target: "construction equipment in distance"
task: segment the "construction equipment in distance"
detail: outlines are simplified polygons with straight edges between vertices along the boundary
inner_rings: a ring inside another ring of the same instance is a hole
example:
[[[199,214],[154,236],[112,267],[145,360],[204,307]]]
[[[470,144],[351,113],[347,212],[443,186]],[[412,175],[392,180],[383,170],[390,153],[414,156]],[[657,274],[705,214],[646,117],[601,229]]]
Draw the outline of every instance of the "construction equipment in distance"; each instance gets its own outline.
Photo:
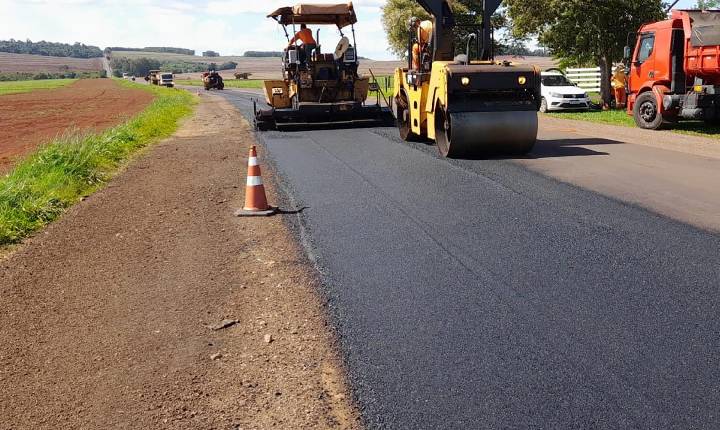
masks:
[[[331,25],[338,29],[340,39],[334,52],[324,54],[321,49],[319,28],[316,34],[316,47],[291,45],[284,51],[282,66],[283,80],[268,80],[264,82],[264,93],[269,109],[259,109],[255,105],[255,126],[260,130],[315,126],[340,125],[375,125],[393,122],[391,110],[380,105],[379,89],[375,81],[372,86],[369,78],[357,75],[359,64],[354,26],[357,19],[352,3],[342,4],[300,4],[290,7],[281,7],[267,16],[281,25],[289,44],[288,25],[295,35],[296,25]],[[379,92],[375,104],[365,104],[370,90]],[[352,43],[342,30],[349,26],[352,34]]]
[[[153,85],[159,85],[160,77],[160,70],[149,70],[148,74],[146,75],[145,80],[146,81]]]
[[[625,46],[625,56],[628,74],[627,86],[628,94],[627,113],[633,116],[637,126],[646,129],[658,129],[682,119],[701,120],[711,123],[720,123],[720,11],[673,10],[670,19],[645,25],[639,29],[633,52],[630,46]]]
[[[415,28],[411,23],[408,51],[408,68],[396,69],[394,83],[395,116],[401,137],[406,141],[422,138],[434,139],[441,154],[446,157],[469,157],[491,155],[518,155],[528,153],[536,142],[538,126],[537,112],[541,102],[540,70],[533,66],[494,61],[493,32],[490,19],[503,0],[483,0],[483,25],[463,26],[468,33],[464,54],[456,56],[453,30],[456,26],[455,16],[447,0],[417,0],[432,17],[431,43],[423,44],[419,32],[413,35]],[[413,65],[413,47],[419,56]],[[476,60],[471,60],[472,48],[475,48]]]
[[[215,70],[210,70],[202,74],[202,79],[205,90],[215,89],[222,90],[224,89],[224,82],[222,76]]]

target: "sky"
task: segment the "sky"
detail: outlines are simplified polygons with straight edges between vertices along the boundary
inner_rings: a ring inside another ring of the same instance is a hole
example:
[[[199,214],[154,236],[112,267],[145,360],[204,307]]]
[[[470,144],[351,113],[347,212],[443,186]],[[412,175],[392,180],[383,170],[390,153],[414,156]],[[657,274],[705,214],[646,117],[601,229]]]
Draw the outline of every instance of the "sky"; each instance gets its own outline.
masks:
[[[0,0],[0,39],[41,40],[70,43],[79,42],[103,48],[109,46],[141,47],[150,46],[168,46],[194,49],[198,53],[207,50],[217,51],[224,55],[240,55],[249,50],[280,50],[286,42],[281,27],[265,16],[276,8],[295,4],[297,0],[23,0]],[[393,59],[387,49],[387,43],[381,23],[381,8],[386,0],[353,0],[359,21],[356,26],[357,42],[359,55],[378,60]],[[321,43],[334,45],[338,39],[337,30],[327,26],[321,33]],[[691,7],[695,0],[681,0],[677,7]],[[311,3],[336,2],[332,0],[307,0]]]

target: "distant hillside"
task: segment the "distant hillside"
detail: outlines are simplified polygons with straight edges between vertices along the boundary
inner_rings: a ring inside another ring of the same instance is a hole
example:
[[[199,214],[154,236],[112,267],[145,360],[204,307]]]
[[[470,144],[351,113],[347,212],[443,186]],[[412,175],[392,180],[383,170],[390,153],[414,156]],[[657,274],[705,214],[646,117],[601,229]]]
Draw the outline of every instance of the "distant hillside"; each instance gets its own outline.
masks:
[[[280,57],[284,56],[282,51],[246,51],[243,55],[244,57],[255,58]]]
[[[153,47],[137,48],[115,47],[108,47],[104,49],[106,54],[115,51],[147,52],[166,53],[195,56],[195,50],[187,49],[183,48],[167,47]]]
[[[0,52],[11,53],[61,57],[82,58],[84,59],[102,57],[104,52],[98,47],[82,44],[78,42],[74,44],[56,43],[43,41],[37,42],[33,42],[29,40],[23,41],[11,39],[9,40],[0,40]]]

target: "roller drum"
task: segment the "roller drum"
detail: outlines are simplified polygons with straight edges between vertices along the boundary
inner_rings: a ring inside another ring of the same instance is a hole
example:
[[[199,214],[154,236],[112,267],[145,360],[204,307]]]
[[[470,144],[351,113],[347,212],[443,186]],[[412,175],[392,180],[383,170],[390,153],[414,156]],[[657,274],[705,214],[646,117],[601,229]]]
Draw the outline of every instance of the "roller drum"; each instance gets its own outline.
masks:
[[[537,113],[533,111],[469,112],[452,112],[447,115],[441,109],[437,114],[435,122],[436,128],[436,140],[441,154],[447,157],[464,157],[506,155],[522,155],[531,151],[537,139],[538,125]]]

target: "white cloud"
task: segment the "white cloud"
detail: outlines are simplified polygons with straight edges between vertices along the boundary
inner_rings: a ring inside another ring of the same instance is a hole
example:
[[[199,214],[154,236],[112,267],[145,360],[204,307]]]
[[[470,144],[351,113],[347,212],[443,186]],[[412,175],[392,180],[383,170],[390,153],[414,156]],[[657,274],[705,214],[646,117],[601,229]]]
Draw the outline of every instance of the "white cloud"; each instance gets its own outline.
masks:
[[[280,50],[286,41],[281,27],[264,16],[278,7],[294,4],[297,0],[272,0],[258,1],[236,0],[41,0],[0,0],[0,39],[30,39],[72,43],[77,41],[102,47],[111,46],[141,47],[148,46],[172,46],[194,49],[198,52],[211,49],[225,55],[240,54],[247,50]],[[379,8],[386,0],[358,0],[354,2],[360,20],[356,27],[360,54],[372,58],[387,58],[386,43],[380,20]],[[326,26],[321,33],[326,48],[336,42],[336,30]]]

